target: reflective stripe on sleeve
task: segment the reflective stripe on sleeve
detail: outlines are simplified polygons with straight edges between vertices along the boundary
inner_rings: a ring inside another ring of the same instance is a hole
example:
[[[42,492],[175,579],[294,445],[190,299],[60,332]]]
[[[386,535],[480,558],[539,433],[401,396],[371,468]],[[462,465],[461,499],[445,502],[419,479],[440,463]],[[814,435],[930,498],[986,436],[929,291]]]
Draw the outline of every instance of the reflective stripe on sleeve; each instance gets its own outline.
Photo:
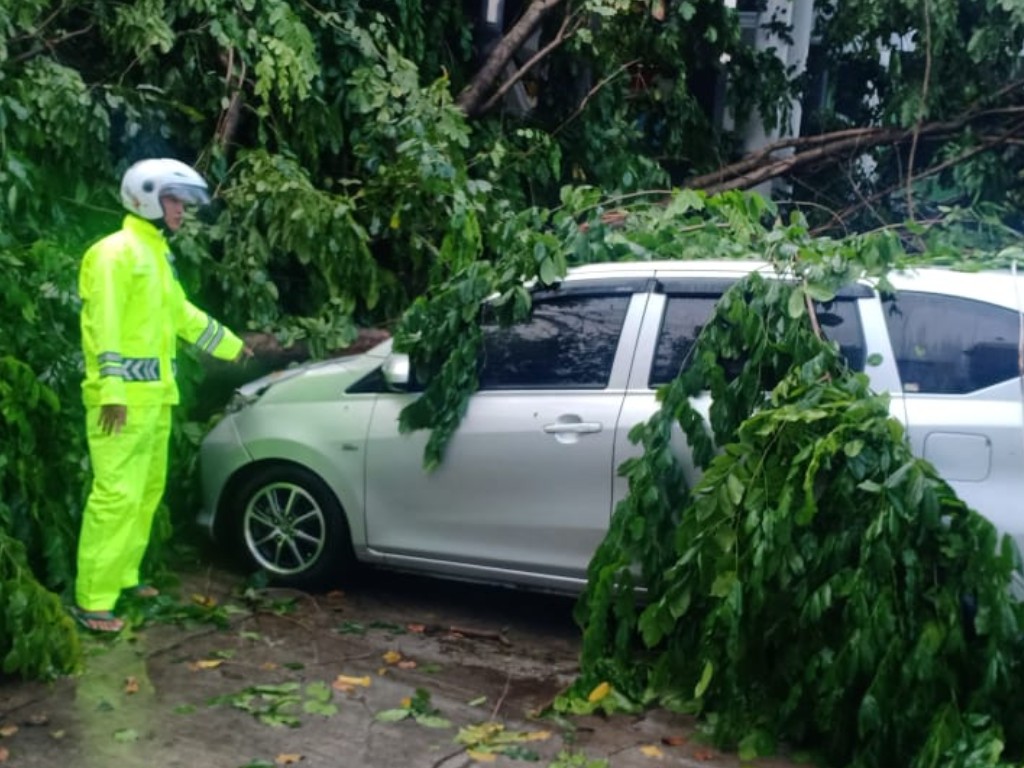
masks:
[[[223,336],[223,330],[217,321],[208,317],[208,322],[207,326],[196,342],[196,346],[205,352],[211,352],[219,343]]]
[[[99,377],[112,377],[125,378],[125,371],[122,365],[118,364],[107,364],[99,366]]]
[[[97,355],[99,374],[100,377],[111,377],[124,378],[125,374],[123,366],[124,359],[121,354],[113,351],[105,351]]]

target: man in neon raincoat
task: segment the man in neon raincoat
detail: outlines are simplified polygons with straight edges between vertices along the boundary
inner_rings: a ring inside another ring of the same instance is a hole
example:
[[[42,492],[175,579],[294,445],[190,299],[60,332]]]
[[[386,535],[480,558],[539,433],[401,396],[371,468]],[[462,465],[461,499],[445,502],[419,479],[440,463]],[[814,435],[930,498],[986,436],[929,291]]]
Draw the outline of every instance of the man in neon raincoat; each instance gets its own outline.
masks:
[[[132,165],[122,178],[121,199],[128,212],[121,229],[96,243],[86,253],[80,268],[81,324],[85,369],[83,396],[87,413],[87,437],[94,478],[83,517],[78,549],[75,618],[90,631],[117,632],[125,625],[112,611],[122,591],[131,590],[142,596],[154,596],[157,590],[140,582],[139,568],[149,540],[153,517],[164,493],[172,408],[180,399],[174,376],[178,337],[219,358],[240,360],[251,353],[237,336],[188,301],[176,277],[165,233],[180,229],[186,205],[209,202],[205,180],[190,167],[173,159],[148,159]]]

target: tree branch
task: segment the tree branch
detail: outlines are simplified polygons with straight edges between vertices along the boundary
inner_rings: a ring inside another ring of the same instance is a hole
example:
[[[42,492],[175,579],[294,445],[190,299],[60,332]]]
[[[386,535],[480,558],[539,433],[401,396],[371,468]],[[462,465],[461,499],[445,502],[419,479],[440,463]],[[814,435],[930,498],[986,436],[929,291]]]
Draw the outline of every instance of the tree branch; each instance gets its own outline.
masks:
[[[1005,133],[990,138],[977,146],[963,152],[956,156],[928,168],[917,175],[918,179],[932,176],[982,153],[990,150],[1006,142],[1007,138],[1024,129],[1024,121],[1013,124]],[[902,181],[897,184],[875,193],[867,197],[862,197],[860,202],[837,214],[836,218],[840,224],[860,210],[895,192],[904,185]],[[819,235],[831,228],[830,224],[817,228],[810,233],[813,235]]]
[[[898,144],[910,140],[916,131],[919,137],[940,139],[959,133],[967,126],[984,118],[995,116],[1019,116],[1024,114],[1024,106],[1013,106],[967,114],[955,120],[922,124],[918,129],[907,129],[879,126],[845,130],[813,136],[787,138],[774,143],[756,153],[708,174],[691,178],[684,183],[685,187],[705,190],[710,194],[736,189],[746,189],[814,163],[858,150],[864,150],[888,143]],[[785,147],[799,150],[790,155],[773,159],[772,154]],[[1010,139],[1011,134],[1001,134],[1003,142]]]
[[[545,16],[566,0],[533,0],[520,18],[489,54],[482,68],[478,71],[469,84],[456,99],[456,104],[469,116],[475,116],[481,112],[481,106],[486,96],[512,57],[541,23]]]
[[[622,72],[639,63],[641,59],[635,59],[622,65],[591,88],[571,115],[552,131],[552,135],[556,136],[570,123],[581,114],[590,100],[600,89],[619,76]]]
[[[496,92],[480,107],[479,112],[483,113],[488,111],[518,82],[526,75],[529,70],[578,30],[582,22],[577,13],[566,16],[553,40],[545,46],[514,72],[512,76],[500,86]],[[570,21],[574,22],[571,29],[566,31]]]

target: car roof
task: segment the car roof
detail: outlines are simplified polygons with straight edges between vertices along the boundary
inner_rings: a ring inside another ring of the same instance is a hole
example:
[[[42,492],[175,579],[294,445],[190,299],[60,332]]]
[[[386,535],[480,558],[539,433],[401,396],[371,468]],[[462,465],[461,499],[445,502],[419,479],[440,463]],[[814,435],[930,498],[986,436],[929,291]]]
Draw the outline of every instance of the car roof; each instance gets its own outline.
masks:
[[[949,295],[988,302],[1020,311],[1024,306],[1024,271],[1015,278],[1010,270],[963,271],[937,267],[922,267],[888,274],[889,281],[897,291],[916,291]],[[733,260],[710,259],[706,260],[663,260],[611,262],[590,264],[570,269],[565,280],[572,283],[613,278],[694,277],[740,278],[754,271],[774,274],[774,267],[767,261],[737,259]]]

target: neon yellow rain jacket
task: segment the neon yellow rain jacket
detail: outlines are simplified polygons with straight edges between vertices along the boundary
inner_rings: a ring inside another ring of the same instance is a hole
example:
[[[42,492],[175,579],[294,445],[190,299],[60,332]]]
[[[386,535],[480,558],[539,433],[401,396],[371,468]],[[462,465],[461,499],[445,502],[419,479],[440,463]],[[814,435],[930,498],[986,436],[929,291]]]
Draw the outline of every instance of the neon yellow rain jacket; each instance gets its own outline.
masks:
[[[122,229],[97,242],[85,254],[79,276],[79,289],[82,300],[81,326],[86,375],[82,386],[85,405],[171,405],[179,403],[179,390],[174,377],[177,337],[221,359],[235,359],[244,343],[224,326],[188,301],[172,267],[169,245],[160,230],[150,222],[133,215],[127,215]]]

